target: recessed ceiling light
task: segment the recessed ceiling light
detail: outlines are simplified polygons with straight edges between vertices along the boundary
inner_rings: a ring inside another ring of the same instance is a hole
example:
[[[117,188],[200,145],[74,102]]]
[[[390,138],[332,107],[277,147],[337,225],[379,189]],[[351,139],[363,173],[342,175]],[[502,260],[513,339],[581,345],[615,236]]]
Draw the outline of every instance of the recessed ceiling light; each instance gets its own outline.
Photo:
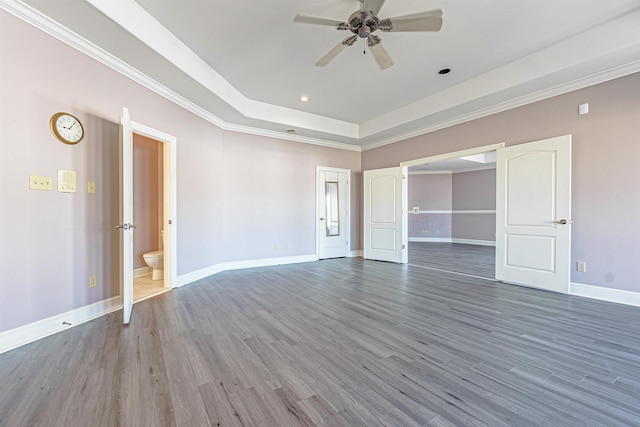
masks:
[[[298,99],[302,102],[307,102],[311,99],[307,96],[302,96]]]
[[[450,73],[451,71],[451,69],[447,68],[445,68],[440,70],[437,72],[441,75],[444,75]]]

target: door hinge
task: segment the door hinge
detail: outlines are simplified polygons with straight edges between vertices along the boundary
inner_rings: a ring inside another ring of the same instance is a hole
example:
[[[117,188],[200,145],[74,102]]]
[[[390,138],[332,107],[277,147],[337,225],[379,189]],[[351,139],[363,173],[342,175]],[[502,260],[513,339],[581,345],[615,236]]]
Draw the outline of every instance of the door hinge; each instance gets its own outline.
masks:
[[[404,250],[406,249],[406,245],[404,243],[402,246],[403,251]]]
[[[403,173],[402,178],[403,180],[407,178],[406,177]]]

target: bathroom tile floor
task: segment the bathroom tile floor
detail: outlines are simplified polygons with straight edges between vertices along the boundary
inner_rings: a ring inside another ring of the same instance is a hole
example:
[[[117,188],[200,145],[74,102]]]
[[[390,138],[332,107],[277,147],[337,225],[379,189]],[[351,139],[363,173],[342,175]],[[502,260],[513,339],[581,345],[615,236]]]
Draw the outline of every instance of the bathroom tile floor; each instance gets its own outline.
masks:
[[[152,273],[147,274],[139,277],[134,278],[134,284],[133,288],[134,298],[134,302],[146,299],[169,290],[169,289],[164,287],[164,280],[152,280]]]

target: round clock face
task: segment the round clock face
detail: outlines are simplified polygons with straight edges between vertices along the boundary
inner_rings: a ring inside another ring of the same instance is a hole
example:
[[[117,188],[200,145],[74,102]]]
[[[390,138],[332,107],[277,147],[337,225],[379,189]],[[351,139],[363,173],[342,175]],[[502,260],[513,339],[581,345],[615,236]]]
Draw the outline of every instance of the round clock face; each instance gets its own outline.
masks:
[[[56,113],[51,117],[50,124],[51,129],[55,136],[61,141],[68,144],[76,144],[84,137],[84,130],[79,120],[75,117],[67,113]]]

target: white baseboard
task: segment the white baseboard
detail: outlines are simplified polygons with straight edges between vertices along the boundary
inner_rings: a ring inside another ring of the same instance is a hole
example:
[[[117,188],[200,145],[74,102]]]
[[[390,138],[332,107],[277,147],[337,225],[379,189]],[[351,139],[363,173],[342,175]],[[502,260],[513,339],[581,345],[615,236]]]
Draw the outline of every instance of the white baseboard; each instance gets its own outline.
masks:
[[[307,255],[288,257],[269,258],[252,260],[225,262],[186,274],[177,277],[177,282],[175,286],[178,287],[197,281],[209,276],[217,274],[224,271],[251,268],[290,264],[317,261],[318,257],[314,254],[312,255]]]
[[[423,237],[409,237],[408,240],[410,242],[430,242],[447,243],[451,243],[453,239],[449,238],[443,238]]]
[[[466,244],[475,245],[490,246],[494,246],[496,245],[495,241],[480,240],[466,239],[461,239],[453,238],[452,241],[454,243]]]
[[[151,273],[152,272],[152,268],[150,267],[141,267],[143,268],[134,269],[133,272],[133,277],[135,278],[143,276]]]
[[[348,255],[348,257],[363,257],[363,250],[357,250],[353,251],[350,251]]]
[[[108,299],[41,320],[16,328],[6,331],[0,333],[0,354],[37,340],[86,322],[115,311],[123,307],[120,296],[116,296]]]
[[[636,292],[623,290],[614,289],[595,286],[571,282],[570,287],[570,294],[573,295],[612,302],[635,306],[640,307],[640,292]]]

